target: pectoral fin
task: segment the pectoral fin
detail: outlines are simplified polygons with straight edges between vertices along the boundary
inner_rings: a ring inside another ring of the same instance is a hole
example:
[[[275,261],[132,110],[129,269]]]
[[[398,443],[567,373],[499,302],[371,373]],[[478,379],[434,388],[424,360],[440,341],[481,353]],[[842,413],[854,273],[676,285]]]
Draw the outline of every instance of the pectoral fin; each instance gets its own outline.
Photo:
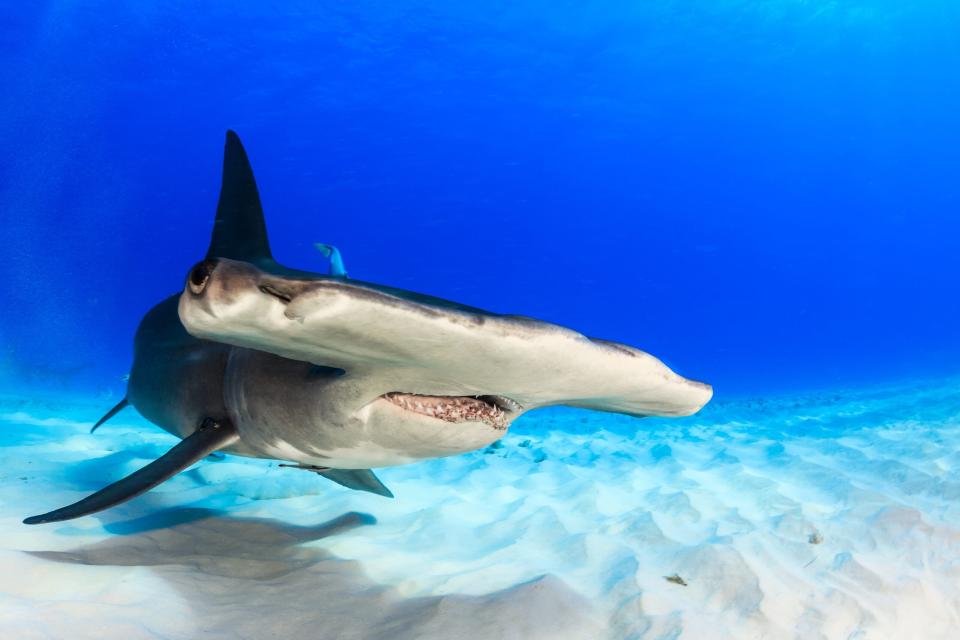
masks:
[[[30,525],[70,520],[104,510],[129,500],[160,484],[211,453],[238,440],[239,436],[232,424],[224,420],[219,421],[207,418],[195,432],[183,440],[158,459],[119,481],[71,505],[40,515],[27,518],[23,522]]]
[[[280,466],[311,471],[347,488],[368,492],[390,498],[394,497],[392,493],[370,469],[335,469],[311,465],[303,465],[281,464]]]
[[[392,493],[377,477],[370,469],[328,469],[323,471],[317,471],[317,473],[338,484],[351,489],[368,492],[390,498],[394,497]]]

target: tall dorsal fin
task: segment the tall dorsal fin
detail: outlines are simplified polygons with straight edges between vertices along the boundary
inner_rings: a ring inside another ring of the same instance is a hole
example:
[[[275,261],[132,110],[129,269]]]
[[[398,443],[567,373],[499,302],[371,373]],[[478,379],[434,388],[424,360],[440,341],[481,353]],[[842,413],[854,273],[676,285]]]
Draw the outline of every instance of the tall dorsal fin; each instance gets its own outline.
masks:
[[[273,262],[261,204],[253,172],[246,153],[238,136],[233,130],[227,130],[222,175],[222,184],[210,246],[207,254],[208,258],[219,257],[257,263]]]

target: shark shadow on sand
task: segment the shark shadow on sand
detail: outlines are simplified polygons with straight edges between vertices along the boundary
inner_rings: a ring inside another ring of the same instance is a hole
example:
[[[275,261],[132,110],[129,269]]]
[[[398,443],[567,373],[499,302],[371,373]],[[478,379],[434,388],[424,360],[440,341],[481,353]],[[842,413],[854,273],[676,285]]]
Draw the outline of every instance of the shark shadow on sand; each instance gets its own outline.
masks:
[[[524,584],[480,596],[453,595],[403,598],[394,588],[372,582],[357,562],[340,559],[310,543],[375,523],[372,516],[352,512],[316,526],[302,527],[265,520],[214,516],[200,509],[176,509],[128,522],[114,522],[106,527],[119,535],[105,541],[69,551],[34,551],[29,554],[56,563],[92,566],[149,567],[152,573],[166,582],[189,608],[197,635],[182,636],[261,638],[390,638],[396,640],[465,638],[488,639],[515,637],[535,640],[562,637],[601,637],[602,631],[588,601],[553,576],[542,576]],[[89,623],[89,607],[70,606],[57,613],[61,616],[76,616],[78,629]],[[151,633],[173,638],[168,629],[150,629]],[[256,603],[255,614],[241,603]],[[100,632],[109,634],[109,627],[99,626]]]

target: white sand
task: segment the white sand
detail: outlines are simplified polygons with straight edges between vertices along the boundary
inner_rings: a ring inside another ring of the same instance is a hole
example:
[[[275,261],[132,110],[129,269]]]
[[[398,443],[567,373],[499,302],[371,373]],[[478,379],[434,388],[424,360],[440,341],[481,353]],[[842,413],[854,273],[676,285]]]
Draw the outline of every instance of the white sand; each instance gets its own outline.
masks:
[[[123,507],[72,522],[28,527],[19,520],[73,501],[160,455],[175,441],[127,410],[92,437],[85,431],[109,405],[5,397],[0,408],[0,563],[0,638],[34,638],[555,638],[956,638],[960,615],[960,380],[939,383],[712,405],[700,416],[682,420],[643,420],[568,410],[536,412],[517,423],[499,449],[377,472],[397,496],[395,501],[347,490],[308,473],[235,457],[205,462]],[[665,580],[677,573],[688,586]]]

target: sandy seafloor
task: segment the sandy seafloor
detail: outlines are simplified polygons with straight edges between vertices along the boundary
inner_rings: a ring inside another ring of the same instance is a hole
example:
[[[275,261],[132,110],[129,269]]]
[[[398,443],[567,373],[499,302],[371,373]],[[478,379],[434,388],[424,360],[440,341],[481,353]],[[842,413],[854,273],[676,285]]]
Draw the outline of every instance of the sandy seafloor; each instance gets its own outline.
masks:
[[[522,417],[497,449],[379,471],[395,500],[346,490],[310,473],[237,457],[205,461],[148,494],[108,512],[66,523],[28,527],[20,519],[64,505],[158,457],[176,441],[127,409],[94,436],[86,431],[115,398],[81,402],[7,396],[0,399],[0,555],[0,638],[245,638],[523,638],[768,638],[957,638],[960,615],[960,379],[896,386],[712,403],[701,415],[681,420],[637,419],[565,409],[545,410]],[[664,579],[677,574],[687,586]]]

